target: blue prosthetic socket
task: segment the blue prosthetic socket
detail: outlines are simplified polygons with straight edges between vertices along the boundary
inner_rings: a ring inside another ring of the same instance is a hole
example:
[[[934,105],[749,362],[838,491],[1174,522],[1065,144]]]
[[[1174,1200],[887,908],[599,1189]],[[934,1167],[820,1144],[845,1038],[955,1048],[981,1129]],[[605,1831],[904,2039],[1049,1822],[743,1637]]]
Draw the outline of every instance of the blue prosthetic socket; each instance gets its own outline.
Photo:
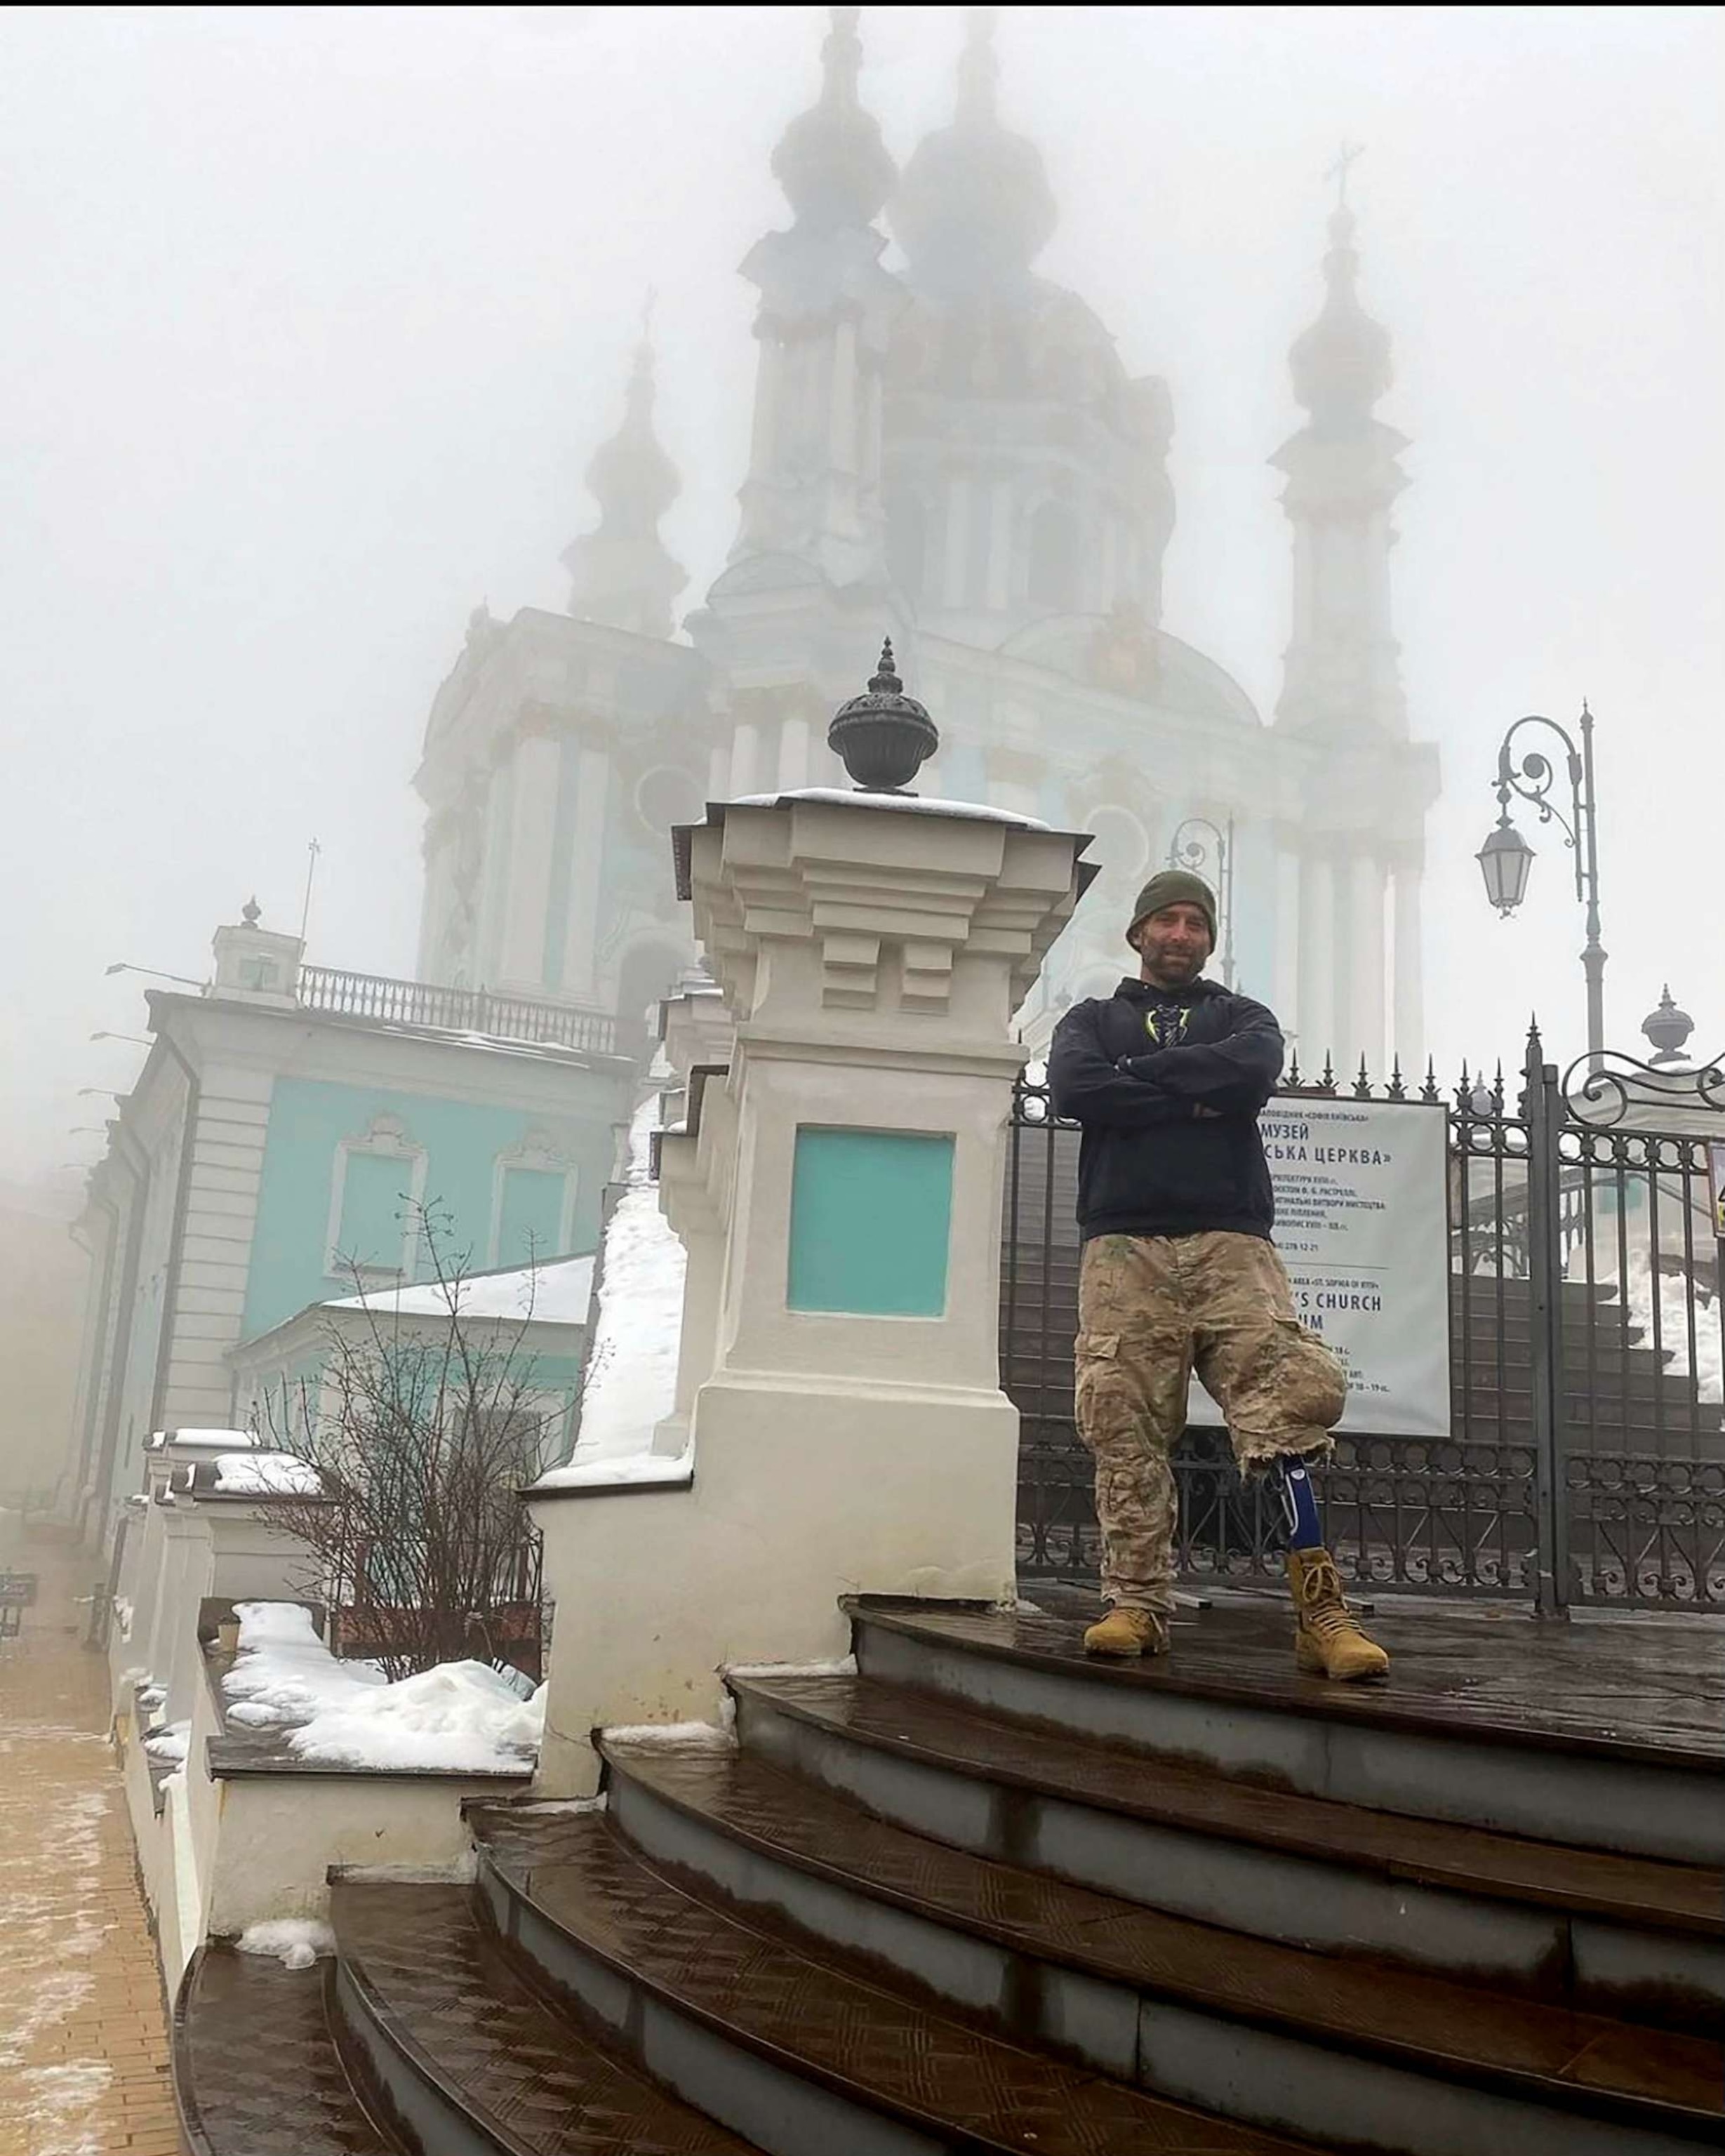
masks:
[[[1324,1545],[1315,1493],[1303,1459],[1282,1455],[1270,1464],[1266,1477],[1281,1506],[1288,1547],[1295,1550],[1318,1548]]]

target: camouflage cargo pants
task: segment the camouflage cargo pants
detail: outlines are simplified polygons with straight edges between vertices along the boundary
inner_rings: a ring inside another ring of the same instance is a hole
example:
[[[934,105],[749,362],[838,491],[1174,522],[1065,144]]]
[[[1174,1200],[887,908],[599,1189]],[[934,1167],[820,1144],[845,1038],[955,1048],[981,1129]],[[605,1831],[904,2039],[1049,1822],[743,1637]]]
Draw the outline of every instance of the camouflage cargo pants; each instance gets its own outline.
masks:
[[[1083,1246],[1076,1353],[1076,1416],[1080,1434],[1096,1460],[1096,1505],[1104,1541],[1101,1591],[1106,1600],[1165,1612],[1172,1608],[1177,1497],[1169,1452],[1185,1427],[1189,1376],[1193,1368],[1224,1413],[1241,1471],[1264,1466],[1277,1455],[1323,1454],[1346,1399],[1346,1378],[1333,1353],[1296,1321],[1286,1269],[1271,1243],[1241,1233],[1211,1232],[1178,1237],[1097,1236]]]

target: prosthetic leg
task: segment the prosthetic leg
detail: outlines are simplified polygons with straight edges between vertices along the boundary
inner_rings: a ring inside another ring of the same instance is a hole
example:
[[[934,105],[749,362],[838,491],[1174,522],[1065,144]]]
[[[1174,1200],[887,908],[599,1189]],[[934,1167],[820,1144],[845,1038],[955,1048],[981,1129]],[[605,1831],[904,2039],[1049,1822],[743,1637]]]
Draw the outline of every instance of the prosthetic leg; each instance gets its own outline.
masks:
[[[1315,1495],[1305,1461],[1298,1456],[1281,1455],[1265,1470],[1270,1488],[1281,1506],[1288,1545],[1287,1566],[1296,1610],[1296,1664],[1302,1671],[1353,1682],[1386,1676],[1390,1661],[1386,1652],[1368,1637],[1346,1602],[1336,1565],[1324,1546]]]

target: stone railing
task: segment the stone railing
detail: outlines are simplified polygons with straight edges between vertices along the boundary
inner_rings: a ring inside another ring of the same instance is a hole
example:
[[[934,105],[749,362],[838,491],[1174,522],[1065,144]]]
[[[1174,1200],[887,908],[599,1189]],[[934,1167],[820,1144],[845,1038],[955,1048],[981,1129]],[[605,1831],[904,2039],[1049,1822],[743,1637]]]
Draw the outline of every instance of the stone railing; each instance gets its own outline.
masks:
[[[434,1029],[471,1033],[608,1055],[618,1053],[617,1021],[608,1014],[529,998],[306,965],[298,971],[297,1001],[306,1009]]]

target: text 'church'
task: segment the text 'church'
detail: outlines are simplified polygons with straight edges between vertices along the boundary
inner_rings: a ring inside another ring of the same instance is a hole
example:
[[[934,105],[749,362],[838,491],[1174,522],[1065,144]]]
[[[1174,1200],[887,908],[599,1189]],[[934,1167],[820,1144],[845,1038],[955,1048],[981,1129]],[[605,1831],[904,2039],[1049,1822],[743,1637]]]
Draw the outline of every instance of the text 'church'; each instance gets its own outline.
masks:
[[[1392,624],[1389,569],[1403,438],[1373,415],[1391,378],[1388,336],[1359,306],[1352,213],[1331,217],[1322,309],[1291,350],[1293,393],[1307,418],[1276,454],[1294,547],[1293,617],[1275,724],[1267,724],[1229,674],[1163,625],[1163,562],[1175,519],[1167,462],[1173,414],[1164,382],[1131,373],[1085,300],[1035,273],[1057,214],[1039,151],[1000,123],[989,10],[973,12],[951,124],[928,136],[899,170],[861,100],[857,8],[833,8],[818,101],[788,126],[772,160],[792,221],[755,244],[742,269],[757,291],[758,382],[737,535],[726,567],[679,632],[673,605],[687,581],[658,535],[680,480],[654,434],[652,352],[638,352],[622,425],[588,469],[599,523],[570,547],[567,613],[523,609],[506,624],[480,608],[432,708],[417,783],[428,807],[420,978],[617,1013],[627,1041],[694,953],[672,886],[666,833],[715,798],[846,783],[824,732],[890,633],[910,685],[939,720],[942,744],[919,790],[995,804],[1094,834],[1101,872],[1052,955],[1022,1027],[1036,1045],[1070,1000],[1111,989],[1124,967],[1119,927],[1138,884],[1174,850],[1224,887],[1223,971],[1277,1008],[1306,1060],[1411,1067],[1422,1056],[1420,888],[1425,818],[1439,790],[1436,749],[1409,740]]]

